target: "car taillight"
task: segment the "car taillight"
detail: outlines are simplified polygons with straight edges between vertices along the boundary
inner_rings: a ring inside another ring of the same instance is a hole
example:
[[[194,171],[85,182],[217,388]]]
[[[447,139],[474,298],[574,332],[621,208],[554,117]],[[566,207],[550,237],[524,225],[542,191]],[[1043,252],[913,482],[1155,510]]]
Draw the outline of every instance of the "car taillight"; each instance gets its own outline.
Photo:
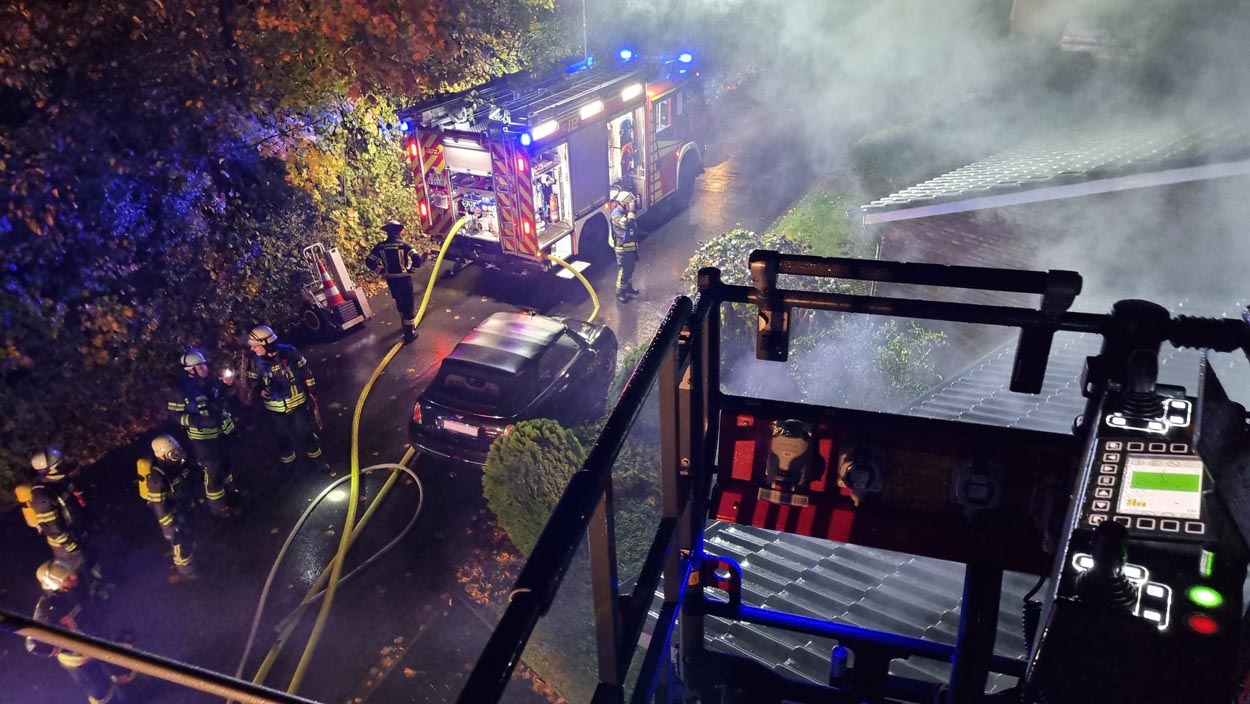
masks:
[[[417,424],[420,424],[422,420],[421,408],[419,403],[414,405],[412,417],[412,421]]]
[[[490,438],[496,438],[502,436],[506,436],[513,430],[514,425],[510,424],[501,428],[496,426],[485,426],[483,429],[485,435]]]

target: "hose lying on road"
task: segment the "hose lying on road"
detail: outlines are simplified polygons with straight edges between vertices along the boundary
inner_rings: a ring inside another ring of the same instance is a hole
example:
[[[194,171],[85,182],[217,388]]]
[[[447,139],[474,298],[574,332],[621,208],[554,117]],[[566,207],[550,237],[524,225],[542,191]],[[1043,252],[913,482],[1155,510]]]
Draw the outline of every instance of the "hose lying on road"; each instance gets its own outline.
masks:
[[[587,291],[593,304],[593,310],[590,316],[588,317],[587,322],[593,322],[600,310],[600,303],[596,293],[586,278],[579,271],[564,260],[553,255],[547,255],[548,259],[562,266],[569,271],[580,281]]]
[[[355,521],[360,481],[359,454],[359,438],[360,422],[365,401],[379,377],[404,344],[400,341],[387,353],[371,375],[358,398],[352,420],[350,464],[351,469],[349,503],[338,550],[332,564],[328,586],[307,644],[286,691],[292,694],[297,692],[310,663],[323,631],[340,581],[347,551],[350,546]],[[436,260],[413,327],[419,326],[426,311],[444,258],[454,237],[470,218],[464,217],[455,223],[446,237]]]
[[[362,475],[391,468],[392,473],[355,528],[349,544],[354,543],[397,479],[401,471],[409,475],[416,483],[419,491],[417,507],[407,525],[389,542],[365,561],[342,578],[341,583],[345,583],[375,562],[408,534],[419,516],[424,503],[424,487],[415,472],[406,466],[415,453],[411,448],[399,464],[385,463],[371,466],[361,470]],[[313,500],[296,522],[274,561],[257,605],[248,638],[235,675],[241,679],[259,629],[260,621],[279,567],[295,538],[313,512],[327,496],[351,478],[343,477],[330,484]],[[298,621],[309,606],[317,601],[324,592],[323,588],[330,573],[325,568],[296,608],[278,624],[279,635],[252,681],[258,684],[262,682],[272,667]]]

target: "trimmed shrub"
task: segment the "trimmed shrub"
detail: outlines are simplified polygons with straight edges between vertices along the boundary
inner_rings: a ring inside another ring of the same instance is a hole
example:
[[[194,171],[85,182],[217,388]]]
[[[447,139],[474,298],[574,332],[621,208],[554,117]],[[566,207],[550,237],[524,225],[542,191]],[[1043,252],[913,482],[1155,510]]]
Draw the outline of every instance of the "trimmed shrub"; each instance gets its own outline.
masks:
[[[550,418],[518,422],[512,432],[495,440],[490,449],[483,474],[483,489],[489,507],[496,516],[499,524],[520,551],[527,555],[532,551],[543,528],[572,475],[580,468],[585,456],[585,450],[574,433]]]

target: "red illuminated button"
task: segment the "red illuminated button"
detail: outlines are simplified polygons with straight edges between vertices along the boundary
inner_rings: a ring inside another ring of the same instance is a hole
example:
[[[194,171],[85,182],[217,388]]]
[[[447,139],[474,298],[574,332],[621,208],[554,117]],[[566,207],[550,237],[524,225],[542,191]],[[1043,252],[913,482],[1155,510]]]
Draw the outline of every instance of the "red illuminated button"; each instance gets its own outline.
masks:
[[[1219,624],[1212,618],[1206,614],[1198,613],[1192,613],[1186,619],[1186,623],[1190,630],[1202,635],[1213,635],[1219,632],[1220,628]]]

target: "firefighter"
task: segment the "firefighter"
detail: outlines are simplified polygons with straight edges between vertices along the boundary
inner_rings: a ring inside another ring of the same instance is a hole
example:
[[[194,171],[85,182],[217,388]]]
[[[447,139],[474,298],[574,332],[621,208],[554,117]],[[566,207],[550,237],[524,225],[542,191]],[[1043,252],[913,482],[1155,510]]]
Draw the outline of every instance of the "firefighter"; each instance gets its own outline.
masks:
[[[365,260],[365,267],[385,277],[401,318],[404,345],[417,340],[414,286],[411,275],[422,263],[421,257],[410,244],[401,239],[400,235],[404,226],[396,220],[390,220],[381,227],[387,234],[387,238],[374,246]]]
[[[140,496],[147,502],[156,518],[162,533],[173,549],[173,572],[170,582],[197,578],[197,573],[193,560],[194,544],[190,527],[190,513],[194,499],[190,483],[190,468],[183,448],[171,435],[161,435],[150,441],[151,452],[143,455],[137,460],[138,486]]]
[[[230,409],[233,392],[233,376],[214,377],[210,375],[205,353],[198,349],[190,349],[180,358],[184,372],[166,407],[177,419],[190,443],[194,461],[202,472],[206,499],[215,516],[227,517],[231,514],[226,492],[234,493],[234,481],[230,468],[229,447],[235,427],[235,420]]]
[[[43,590],[32,618],[41,623],[80,633],[93,630],[76,571],[70,564],[60,560],[44,562],[37,570],[36,576]],[[112,666],[86,656],[27,638],[25,646],[29,653],[46,657],[56,657],[58,662],[85,693],[90,704],[107,704],[124,701],[119,687],[132,681],[137,673]]]
[[[93,577],[93,587],[100,584],[101,568],[90,555],[86,544],[87,530],[86,502],[82,492],[75,487],[70,477],[77,470],[64,456],[59,447],[49,446],[32,456],[31,464],[38,476],[34,481],[16,487],[15,494],[22,507],[26,522],[44,536],[56,559],[65,563],[75,570],[87,569]]]
[[[628,303],[640,292],[632,285],[632,276],[639,258],[638,251],[638,237],[635,208],[636,197],[627,190],[620,188],[612,191],[610,198],[613,207],[610,218],[612,241],[618,266],[618,276],[616,282],[616,298],[622,303]]]
[[[288,466],[296,461],[296,444],[300,445],[309,460],[317,460],[322,454],[318,432],[320,424],[316,407],[315,380],[304,357],[295,347],[279,343],[276,335],[270,327],[262,325],[255,328],[249,333],[249,347],[255,356],[254,363],[248,367],[247,374],[253,386],[257,389],[274,427],[274,434],[281,452],[279,461]]]

